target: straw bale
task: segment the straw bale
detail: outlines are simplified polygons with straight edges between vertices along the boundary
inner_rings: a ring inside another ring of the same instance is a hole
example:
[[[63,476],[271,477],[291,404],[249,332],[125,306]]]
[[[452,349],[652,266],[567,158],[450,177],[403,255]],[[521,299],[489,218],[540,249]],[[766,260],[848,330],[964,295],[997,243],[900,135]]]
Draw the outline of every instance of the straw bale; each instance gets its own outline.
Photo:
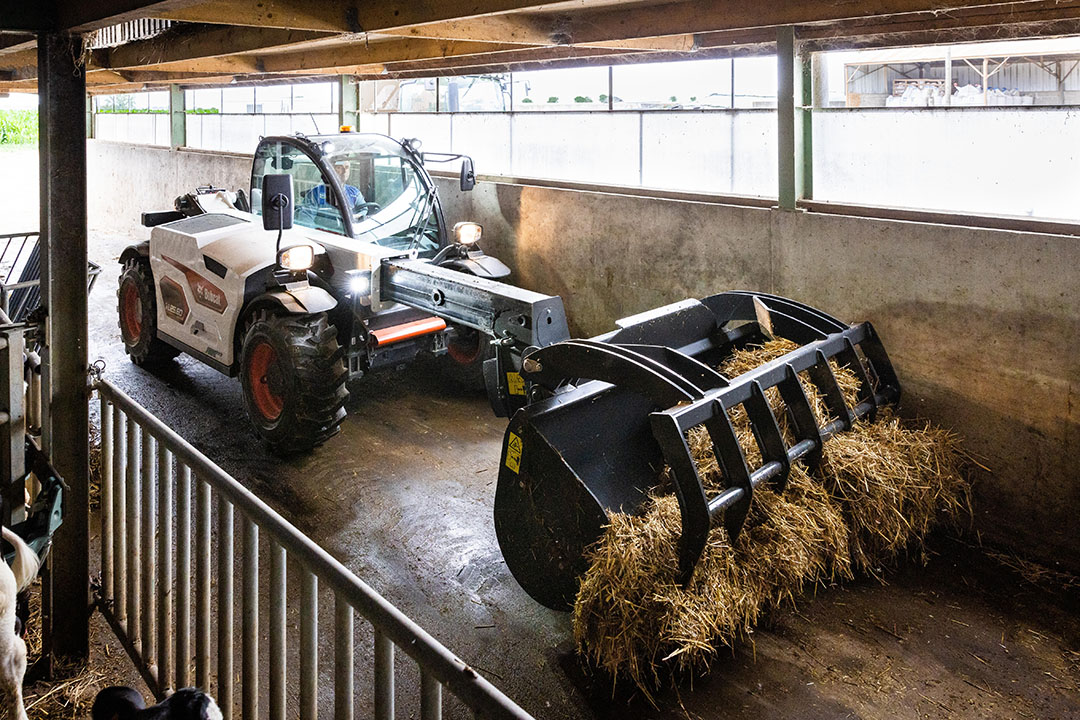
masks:
[[[714,528],[689,584],[684,589],[676,581],[681,514],[665,468],[653,495],[636,514],[613,514],[603,536],[590,551],[591,566],[583,577],[574,610],[574,634],[580,653],[615,677],[627,677],[647,694],[666,670],[704,670],[720,649],[748,636],[762,615],[796,599],[807,584],[851,578],[854,571],[874,573],[912,546],[919,547],[929,530],[941,520],[958,521],[967,505],[967,483],[957,436],[926,423],[907,427],[888,409],[881,410],[875,422],[861,422],[827,442],[818,474],[813,477],[802,463],[795,463],[783,493],[770,484],[757,487],[744,529],[733,546],[723,526]],[[705,429],[693,427],[686,437],[707,493],[713,494],[726,486]],[[742,374],[797,347],[787,340],[778,340],[737,352],[718,369],[729,377]],[[732,410],[731,420],[751,468],[762,458],[744,410]],[[860,386],[854,372],[834,365],[832,369],[850,407]],[[820,426],[829,419],[825,404],[807,378],[800,378]],[[785,409],[776,389],[766,392],[782,432],[791,441]]]

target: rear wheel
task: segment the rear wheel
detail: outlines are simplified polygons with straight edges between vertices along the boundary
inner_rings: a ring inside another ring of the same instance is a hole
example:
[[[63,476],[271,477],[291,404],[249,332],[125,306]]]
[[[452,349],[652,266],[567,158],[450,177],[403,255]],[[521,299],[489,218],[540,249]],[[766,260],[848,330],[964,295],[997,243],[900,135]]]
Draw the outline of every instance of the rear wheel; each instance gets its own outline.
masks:
[[[344,404],[347,398],[344,353],[337,340],[337,333],[325,314],[305,315],[274,315],[259,313],[245,329],[240,358],[240,375],[247,413],[258,434],[276,450],[285,453],[298,452],[317,446],[336,434],[345,415]]]
[[[118,296],[118,306],[119,326],[127,354],[134,363],[140,366],[170,361],[181,352],[157,338],[156,317],[156,301],[152,275],[148,261],[141,259],[129,259],[124,265],[119,281]]]

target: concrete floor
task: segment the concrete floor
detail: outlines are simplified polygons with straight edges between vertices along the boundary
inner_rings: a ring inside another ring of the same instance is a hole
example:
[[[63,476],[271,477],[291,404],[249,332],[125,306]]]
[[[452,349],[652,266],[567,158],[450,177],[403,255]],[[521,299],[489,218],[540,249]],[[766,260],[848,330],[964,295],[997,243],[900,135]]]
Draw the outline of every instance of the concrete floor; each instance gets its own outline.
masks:
[[[369,378],[354,390],[341,434],[316,452],[284,463],[268,454],[245,426],[239,384],[183,356],[170,371],[155,375],[135,368],[125,358],[117,335],[115,309],[116,255],[130,239],[97,232],[91,237],[91,258],[105,267],[90,304],[91,359],[105,359],[106,375],[263,498],[538,718],[838,718],[842,717],[939,718],[1080,718],[1080,604],[1076,589],[1051,591],[1032,586],[970,548],[940,539],[926,568],[910,565],[889,576],[887,585],[866,578],[843,587],[823,588],[777,616],[748,643],[717,658],[709,677],[679,678],[678,687],[658,693],[655,707],[623,683],[613,690],[608,679],[592,675],[575,657],[569,615],[544,610],[521,591],[505,569],[494,536],[490,511],[504,422],[492,417],[484,399],[445,385],[429,365]],[[415,697],[415,680],[405,674],[399,683],[399,702]],[[465,716],[460,708],[448,702],[448,717]],[[320,615],[333,610],[324,600]]]

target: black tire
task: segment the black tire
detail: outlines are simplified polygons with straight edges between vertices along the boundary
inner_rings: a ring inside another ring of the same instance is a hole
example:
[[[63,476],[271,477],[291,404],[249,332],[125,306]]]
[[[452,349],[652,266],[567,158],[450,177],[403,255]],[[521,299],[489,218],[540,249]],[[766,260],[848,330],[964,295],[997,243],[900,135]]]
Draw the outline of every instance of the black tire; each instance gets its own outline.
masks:
[[[160,364],[170,361],[179,355],[180,351],[157,338],[156,316],[156,298],[151,268],[145,259],[129,259],[124,265],[118,284],[118,323],[126,351],[132,362],[139,366]]]
[[[444,373],[454,382],[464,389],[476,392],[483,391],[486,387],[483,375],[483,362],[494,356],[495,350],[490,337],[476,330],[457,326],[448,343],[447,352],[443,362]]]
[[[287,454],[305,451],[321,444],[337,433],[346,413],[344,407],[348,395],[345,385],[347,377],[343,350],[337,341],[337,332],[325,313],[309,315],[274,315],[263,312],[257,314],[245,329],[240,354],[240,376],[247,413],[258,435],[276,452]]]

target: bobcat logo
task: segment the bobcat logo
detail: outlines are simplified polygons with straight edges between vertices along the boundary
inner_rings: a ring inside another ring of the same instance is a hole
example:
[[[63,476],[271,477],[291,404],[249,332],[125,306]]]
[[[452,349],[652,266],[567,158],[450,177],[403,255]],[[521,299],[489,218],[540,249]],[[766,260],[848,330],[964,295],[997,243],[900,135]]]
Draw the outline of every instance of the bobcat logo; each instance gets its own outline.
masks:
[[[184,273],[193,294],[196,303],[222,315],[228,307],[228,302],[223,291],[197,272],[168,256],[162,256],[163,260],[172,265]]]

